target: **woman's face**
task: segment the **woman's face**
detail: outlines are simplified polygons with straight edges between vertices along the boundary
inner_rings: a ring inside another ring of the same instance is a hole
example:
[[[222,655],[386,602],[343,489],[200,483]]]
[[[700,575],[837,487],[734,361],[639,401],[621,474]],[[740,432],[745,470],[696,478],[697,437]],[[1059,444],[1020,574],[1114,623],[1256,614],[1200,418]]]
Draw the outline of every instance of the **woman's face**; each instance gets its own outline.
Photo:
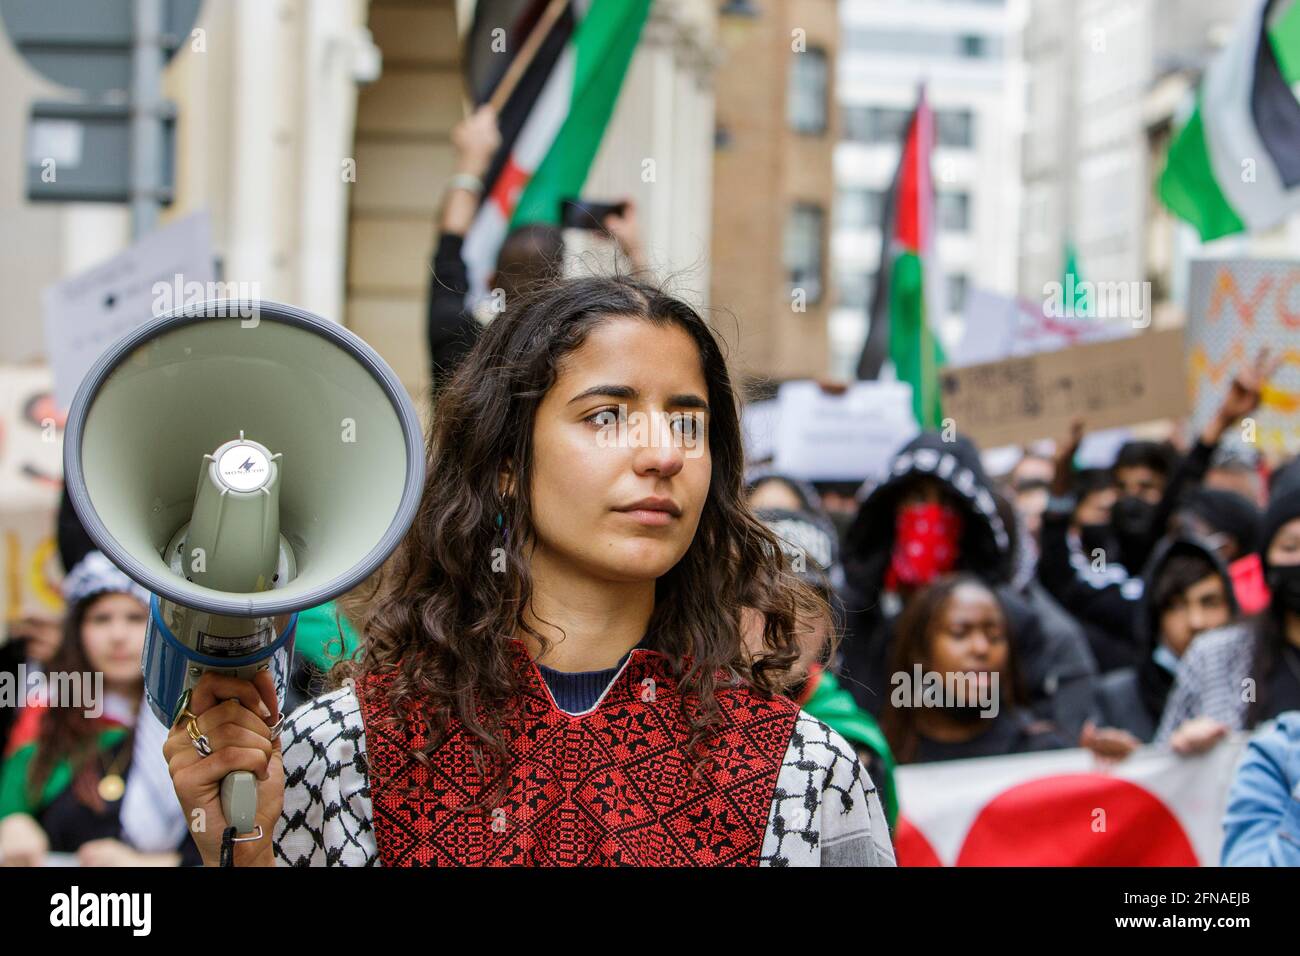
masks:
[[[603,580],[630,582],[657,579],[674,566],[690,547],[709,491],[712,464],[707,437],[707,389],[700,354],[690,334],[676,325],[618,316],[593,327],[582,346],[564,358],[555,383],[542,400],[535,415],[531,479],[532,523],[538,536],[534,559],[562,564]]]
[[[958,673],[975,672],[983,686],[994,672],[1001,675],[1007,666],[1009,650],[1007,629],[1002,613],[992,594],[984,588],[971,584],[963,584],[955,588],[937,615],[936,630],[931,639],[929,669],[939,673]]]
[[[143,604],[130,595],[110,592],[94,599],[85,614],[81,628],[82,642],[91,670],[103,673],[105,684],[128,684],[141,680],[141,659],[146,631],[147,609]]]
[[[1282,525],[1274,535],[1269,544],[1267,558],[1269,564],[1276,566],[1284,566],[1300,564],[1300,518],[1295,518]]]

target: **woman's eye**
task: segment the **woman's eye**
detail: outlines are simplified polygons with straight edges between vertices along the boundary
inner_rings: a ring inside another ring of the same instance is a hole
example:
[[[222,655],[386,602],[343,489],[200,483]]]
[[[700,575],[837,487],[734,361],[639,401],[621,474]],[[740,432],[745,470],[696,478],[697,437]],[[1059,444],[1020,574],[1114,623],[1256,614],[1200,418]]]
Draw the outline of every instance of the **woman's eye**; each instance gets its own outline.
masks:
[[[616,425],[619,420],[619,412],[615,409],[603,409],[587,417],[586,421],[601,427]]]
[[[693,440],[699,436],[702,429],[702,421],[694,415],[677,415],[672,418],[672,427],[684,438]]]

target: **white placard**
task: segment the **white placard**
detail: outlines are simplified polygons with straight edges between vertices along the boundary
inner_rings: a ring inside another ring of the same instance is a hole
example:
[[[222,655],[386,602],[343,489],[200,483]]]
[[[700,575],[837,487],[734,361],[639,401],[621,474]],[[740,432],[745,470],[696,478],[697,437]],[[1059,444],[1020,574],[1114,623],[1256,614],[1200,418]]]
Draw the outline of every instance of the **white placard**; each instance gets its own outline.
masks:
[[[769,459],[774,453],[777,423],[779,419],[779,404],[777,400],[771,399],[747,403],[742,410],[742,429],[747,463],[763,462]]]
[[[831,481],[854,481],[883,476],[898,449],[919,432],[911,408],[912,396],[910,384],[896,381],[855,382],[841,395],[829,394],[813,381],[794,381],[781,384],[778,393],[779,410],[773,468],[782,473],[808,480]]]
[[[47,355],[54,374],[55,400],[64,410],[70,406],[79,384],[101,353],[122,336],[154,317],[157,301],[163,300],[167,308],[157,309],[158,314],[184,304],[170,291],[197,283],[207,288],[215,279],[209,215],[203,211],[147,235],[124,252],[88,270],[48,286],[42,294]],[[165,283],[169,291],[160,297],[154,289],[156,283]]]

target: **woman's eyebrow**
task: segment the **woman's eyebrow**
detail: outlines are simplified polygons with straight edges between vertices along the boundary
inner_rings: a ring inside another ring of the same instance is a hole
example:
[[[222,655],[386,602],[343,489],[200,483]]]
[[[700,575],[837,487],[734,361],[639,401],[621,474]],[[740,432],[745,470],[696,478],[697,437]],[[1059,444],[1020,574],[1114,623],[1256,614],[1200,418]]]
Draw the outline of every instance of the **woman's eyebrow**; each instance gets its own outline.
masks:
[[[596,396],[621,398],[634,400],[640,397],[638,390],[630,386],[609,384],[601,384],[586,389],[569,399],[566,404],[572,404],[583,399]],[[667,399],[667,405],[673,407],[692,408],[701,409],[707,412],[709,408],[707,401],[696,394],[680,394],[671,396]]]
[[[709,412],[709,407],[708,402],[699,396],[694,394],[682,394],[670,396],[668,400],[667,405],[675,407],[694,408]]]
[[[589,388],[572,397],[567,404],[571,404],[585,398],[596,396],[602,396],[635,399],[639,396],[638,390],[629,386],[606,384],[601,384]]]

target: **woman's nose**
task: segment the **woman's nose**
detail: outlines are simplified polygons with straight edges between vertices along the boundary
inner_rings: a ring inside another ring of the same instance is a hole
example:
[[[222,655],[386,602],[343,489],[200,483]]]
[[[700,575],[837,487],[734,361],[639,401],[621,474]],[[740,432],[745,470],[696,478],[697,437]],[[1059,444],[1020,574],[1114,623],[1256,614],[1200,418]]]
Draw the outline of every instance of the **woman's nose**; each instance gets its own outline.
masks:
[[[648,429],[648,435],[644,435],[636,450],[637,470],[644,473],[655,473],[663,477],[669,477],[681,471],[684,464],[686,450],[682,439],[675,429],[673,423],[666,415],[658,414],[653,420],[653,427]]]

